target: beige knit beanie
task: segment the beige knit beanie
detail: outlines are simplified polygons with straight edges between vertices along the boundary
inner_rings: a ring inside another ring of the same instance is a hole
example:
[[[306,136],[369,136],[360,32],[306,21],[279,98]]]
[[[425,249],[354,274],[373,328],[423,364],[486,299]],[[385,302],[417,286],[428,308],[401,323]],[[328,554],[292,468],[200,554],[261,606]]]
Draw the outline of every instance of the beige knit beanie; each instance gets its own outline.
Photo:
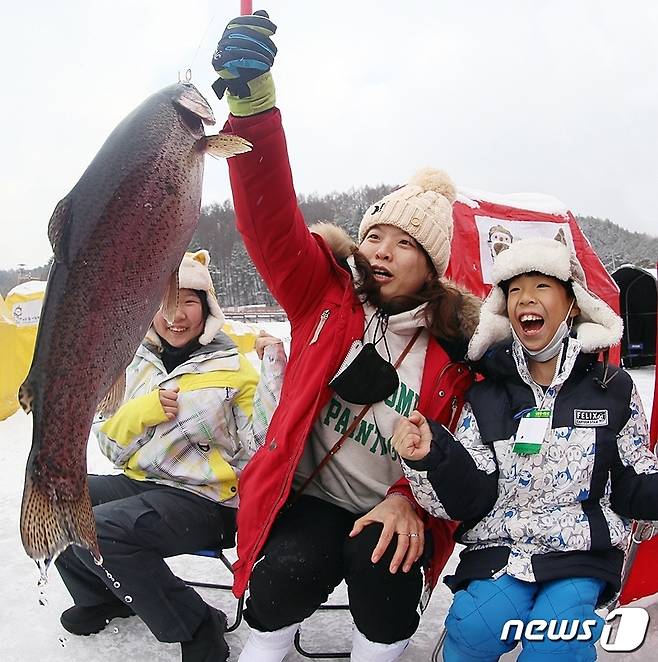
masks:
[[[209,312],[202,335],[197,339],[201,345],[206,345],[211,342],[218,331],[223,327],[225,319],[216,297],[214,288],[209,270],[210,256],[207,250],[200,250],[194,253],[189,252],[185,253],[178,270],[178,280],[179,288],[204,291],[206,294]]]
[[[393,225],[405,231],[417,241],[428,254],[434,265],[439,277],[443,276],[447,268],[450,256],[450,248],[453,231],[452,205],[456,197],[455,187],[448,175],[443,171],[430,168],[425,168],[418,171],[407,184],[389,194],[367,209],[359,227],[359,244],[363,241],[370,228],[379,224]]]

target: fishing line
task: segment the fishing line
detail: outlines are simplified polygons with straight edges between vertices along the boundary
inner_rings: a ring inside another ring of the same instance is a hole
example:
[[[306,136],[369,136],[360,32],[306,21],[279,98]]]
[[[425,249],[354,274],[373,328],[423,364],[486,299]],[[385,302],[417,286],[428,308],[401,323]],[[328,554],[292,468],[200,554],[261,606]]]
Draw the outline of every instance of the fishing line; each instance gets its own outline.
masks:
[[[218,9],[216,9],[206,27],[204,31],[196,49],[193,56],[189,67],[185,71],[185,82],[191,82],[192,78],[192,69],[201,47],[205,41],[211,27],[214,22],[218,12]],[[178,82],[181,82],[180,70],[178,73]]]

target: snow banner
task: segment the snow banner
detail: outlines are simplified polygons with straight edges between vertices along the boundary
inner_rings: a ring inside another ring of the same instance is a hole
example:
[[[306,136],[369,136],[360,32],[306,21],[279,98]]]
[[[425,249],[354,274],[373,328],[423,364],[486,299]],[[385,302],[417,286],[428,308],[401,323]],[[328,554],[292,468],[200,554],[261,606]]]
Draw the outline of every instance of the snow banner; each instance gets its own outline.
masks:
[[[16,328],[9,308],[0,295],[0,363],[3,367],[0,377],[0,422],[13,414],[18,409],[18,403],[16,397],[16,393],[13,389],[13,381],[7,373],[11,371],[11,366],[8,372],[5,366],[9,366],[9,358],[14,355],[15,349],[15,342]]]
[[[494,256],[514,241],[532,237],[547,237],[561,240],[574,249],[584,269],[589,289],[603,300],[616,312],[620,312],[618,287],[606,270],[569,210],[556,199],[549,196],[529,194],[499,195],[481,192],[461,190],[453,209],[454,228],[451,256],[447,276],[484,298],[491,289],[490,275]],[[620,357],[620,347],[614,347],[610,353],[610,361],[618,365]]]
[[[32,361],[39,319],[46,283],[42,281],[28,281],[17,286],[8,293],[5,301],[4,312],[0,317],[0,363],[3,367],[0,377],[0,420],[4,420],[13,414],[19,407],[17,396],[18,389],[27,375]]]

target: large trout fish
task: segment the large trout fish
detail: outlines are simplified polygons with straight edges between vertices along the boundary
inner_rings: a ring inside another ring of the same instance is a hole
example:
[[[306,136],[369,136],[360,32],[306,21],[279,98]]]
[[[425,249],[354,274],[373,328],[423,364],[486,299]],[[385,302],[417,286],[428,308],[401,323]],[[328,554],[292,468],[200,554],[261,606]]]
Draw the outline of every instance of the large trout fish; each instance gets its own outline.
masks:
[[[87,548],[100,559],[94,520],[86,479],[86,448],[94,414],[101,401],[109,412],[121,402],[125,383],[125,371],[161,303],[166,317],[173,322],[177,292],[177,269],[195,229],[199,217],[204,153],[225,158],[251,149],[248,142],[234,135],[205,136],[203,124],[214,124],[212,110],[198,90],[189,83],[177,83],[149,97],[116,127],[70,193],[56,205],[47,230],[54,253],[54,262],[48,278],[32,365],[18,396],[24,410],[33,414],[32,446],[27,462],[20,526],[23,545],[30,558],[48,563],[72,542]]]

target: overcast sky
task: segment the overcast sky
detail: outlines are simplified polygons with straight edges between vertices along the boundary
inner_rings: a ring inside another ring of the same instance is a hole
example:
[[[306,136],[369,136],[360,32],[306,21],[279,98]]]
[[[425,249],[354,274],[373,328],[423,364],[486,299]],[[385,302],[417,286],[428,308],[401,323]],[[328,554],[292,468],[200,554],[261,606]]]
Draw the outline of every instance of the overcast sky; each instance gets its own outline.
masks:
[[[279,27],[275,40],[280,51],[274,69],[298,193],[327,192],[368,184],[404,182],[419,166],[431,165],[446,169],[459,186],[502,193],[545,192],[562,200],[574,213],[607,217],[626,228],[658,235],[658,4],[653,0],[553,0],[544,3],[533,0],[330,0],[266,0],[253,6],[266,8]],[[3,2],[0,29],[0,56],[4,77],[1,111],[2,123],[0,268],[44,264],[51,252],[45,231],[54,206],[73,186],[114,126],[149,94],[177,80],[178,72],[192,67],[193,81],[210,101],[221,126],[227,107],[212,95],[211,54],[227,20],[239,12],[239,0],[62,0]],[[230,194],[225,162],[207,159],[203,203],[225,200]]]

